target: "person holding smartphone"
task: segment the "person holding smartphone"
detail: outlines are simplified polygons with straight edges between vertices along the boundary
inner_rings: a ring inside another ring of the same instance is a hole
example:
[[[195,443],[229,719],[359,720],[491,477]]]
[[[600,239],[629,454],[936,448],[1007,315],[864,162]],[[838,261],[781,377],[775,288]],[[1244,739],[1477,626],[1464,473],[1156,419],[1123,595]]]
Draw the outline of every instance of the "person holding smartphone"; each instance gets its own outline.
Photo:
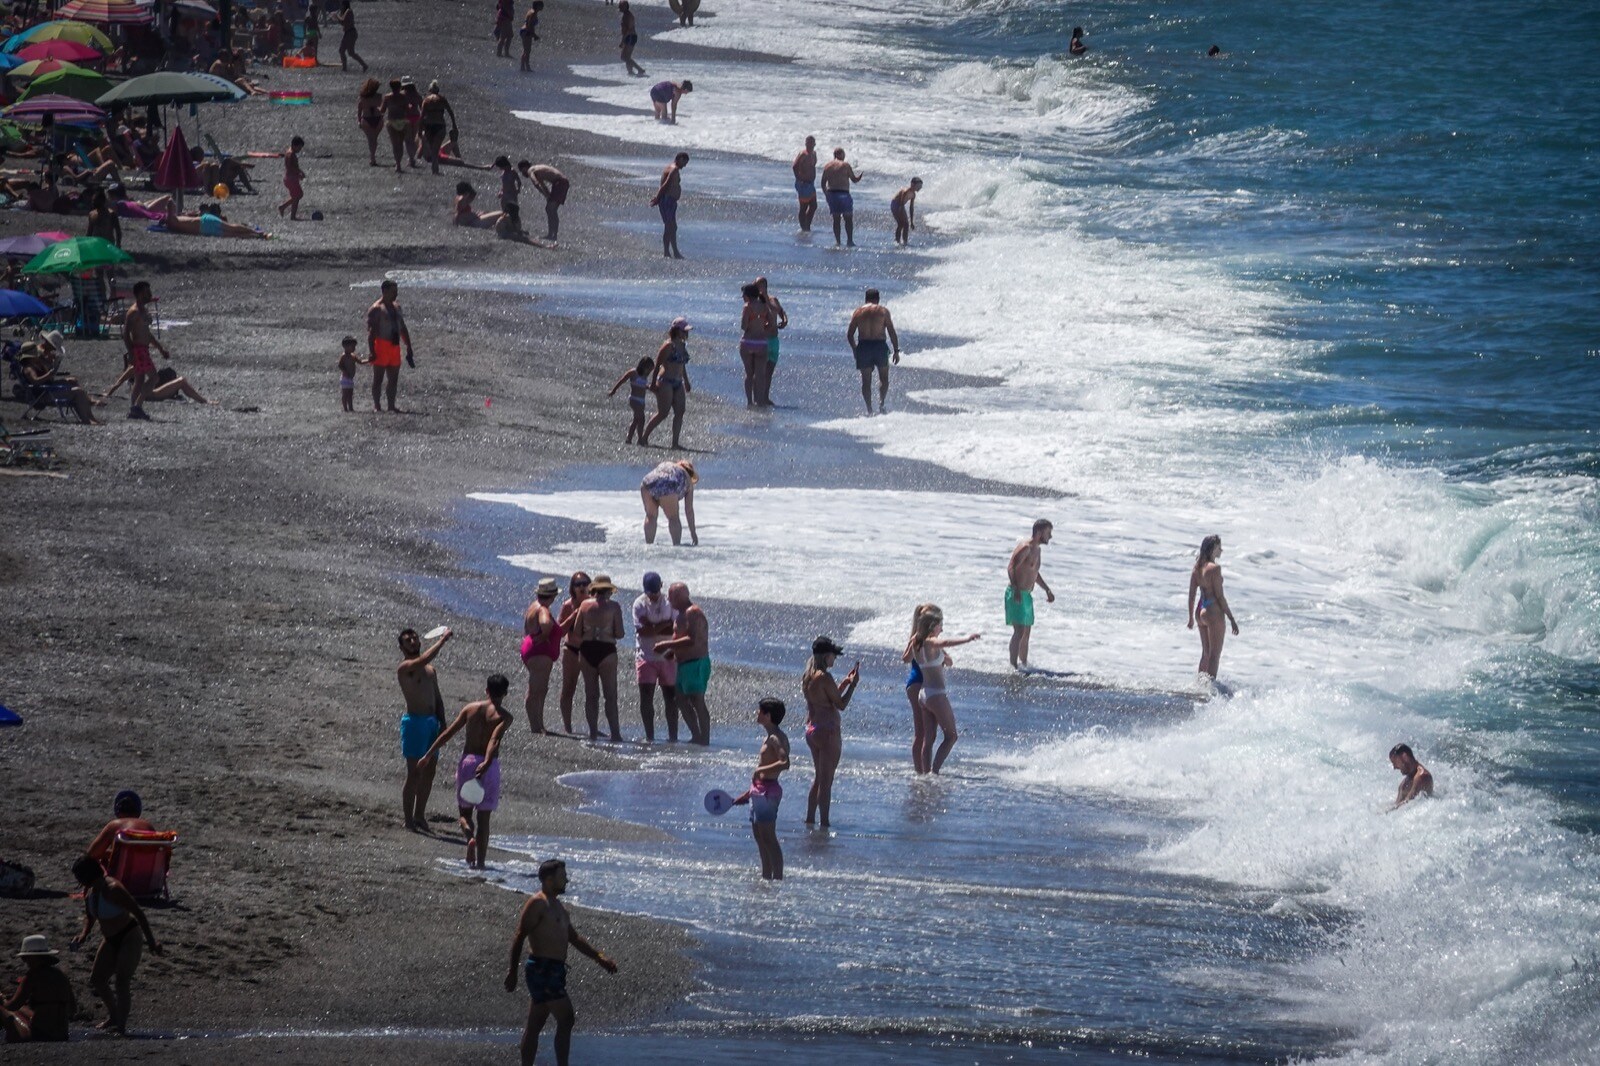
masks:
[[[859,682],[859,660],[841,681],[837,683],[829,672],[843,649],[825,635],[815,639],[802,681],[808,715],[805,731],[806,741],[813,757],[815,776],[809,794],[805,821],[807,825],[816,824],[819,813],[822,828],[830,825],[831,794],[835,775],[842,753],[841,712],[848,706]]]

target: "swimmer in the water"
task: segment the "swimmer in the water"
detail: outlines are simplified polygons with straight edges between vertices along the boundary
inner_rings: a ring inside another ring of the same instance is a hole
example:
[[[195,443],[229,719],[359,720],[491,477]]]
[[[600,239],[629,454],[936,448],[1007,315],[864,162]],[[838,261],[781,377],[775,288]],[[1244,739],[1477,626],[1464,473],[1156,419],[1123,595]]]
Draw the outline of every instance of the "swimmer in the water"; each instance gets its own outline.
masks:
[[[1430,772],[1417,761],[1409,745],[1402,743],[1394,746],[1388,755],[1392,766],[1404,775],[1393,807],[1397,808],[1420,796],[1433,796],[1433,780]]]
[[[1225,622],[1230,623],[1235,636],[1239,635],[1239,628],[1223,593],[1223,580],[1220,565],[1217,561],[1222,551],[1220,535],[1208,535],[1202,541],[1191,575],[1188,594],[1188,628],[1194,629],[1198,622],[1202,649],[1198,671],[1215,680],[1225,636]],[[1196,610],[1197,592],[1199,602]]]
[[[1084,32],[1082,27],[1074,27],[1069,44],[1069,54],[1076,56],[1081,56],[1087,52],[1087,47],[1083,40],[1083,36]]]

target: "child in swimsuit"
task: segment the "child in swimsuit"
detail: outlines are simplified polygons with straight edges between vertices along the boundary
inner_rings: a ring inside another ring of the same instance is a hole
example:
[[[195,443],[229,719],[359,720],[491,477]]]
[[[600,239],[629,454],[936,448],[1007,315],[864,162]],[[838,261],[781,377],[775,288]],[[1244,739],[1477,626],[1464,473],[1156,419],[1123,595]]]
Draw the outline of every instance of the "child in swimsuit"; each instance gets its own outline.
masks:
[[[342,350],[337,362],[340,378],[340,389],[342,409],[347,412],[353,412],[354,376],[357,366],[371,362],[357,356],[356,351],[358,343],[356,337],[346,336],[342,341]]]
[[[625,439],[625,443],[633,443],[637,437],[642,445],[646,416],[646,402],[649,391],[654,361],[644,357],[634,368],[624,371],[607,394],[613,397],[623,384],[627,383],[630,387],[629,405],[633,414]]]

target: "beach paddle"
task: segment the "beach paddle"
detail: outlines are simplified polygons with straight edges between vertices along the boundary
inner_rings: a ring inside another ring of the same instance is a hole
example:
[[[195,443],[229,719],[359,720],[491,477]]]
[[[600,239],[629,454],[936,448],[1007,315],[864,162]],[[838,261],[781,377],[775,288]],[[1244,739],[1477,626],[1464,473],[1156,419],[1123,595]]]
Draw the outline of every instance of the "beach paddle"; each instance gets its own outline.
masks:
[[[442,636],[449,631],[448,626],[440,625],[430,630],[424,634],[422,639],[431,641]]]
[[[708,813],[719,816],[725,814],[733,805],[733,800],[729,793],[719,789],[712,789],[704,796],[704,805]]]
[[[482,782],[476,778],[470,778],[461,785],[459,792],[459,797],[463,805],[470,806],[475,806],[484,800],[486,793]]]

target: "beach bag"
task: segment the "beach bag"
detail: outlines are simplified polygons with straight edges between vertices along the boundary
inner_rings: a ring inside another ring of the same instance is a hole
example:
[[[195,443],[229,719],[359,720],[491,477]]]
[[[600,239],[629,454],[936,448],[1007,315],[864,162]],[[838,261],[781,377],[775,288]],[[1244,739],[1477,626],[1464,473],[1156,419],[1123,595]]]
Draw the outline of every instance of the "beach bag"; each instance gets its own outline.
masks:
[[[30,867],[0,859],[0,897],[25,898],[31,895],[35,884],[35,875]]]

